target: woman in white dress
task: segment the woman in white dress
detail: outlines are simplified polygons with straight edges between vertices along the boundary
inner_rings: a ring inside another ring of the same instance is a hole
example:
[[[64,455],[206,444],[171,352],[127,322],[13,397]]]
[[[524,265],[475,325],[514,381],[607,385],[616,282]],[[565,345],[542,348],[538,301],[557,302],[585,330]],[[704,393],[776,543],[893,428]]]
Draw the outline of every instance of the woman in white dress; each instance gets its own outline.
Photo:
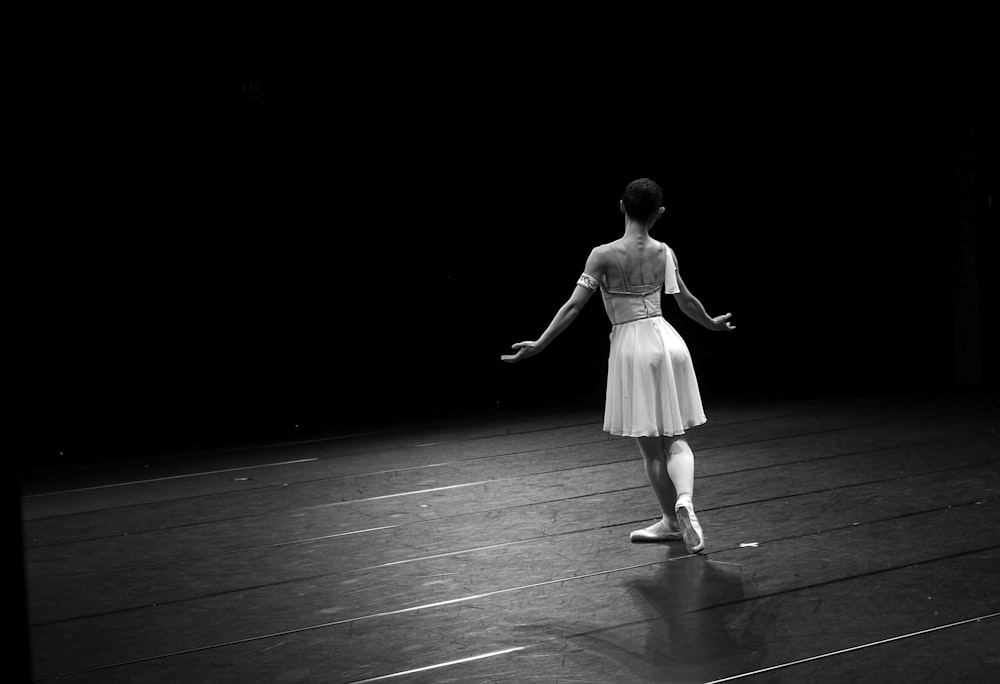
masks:
[[[709,317],[700,301],[689,292],[679,273],[676,256],[668,246],[650,237],[650,230],[664,212],[661,187],[646,177],[628,184],[619,206],[625,217],[625,233],[620,239],[594,248],[570,298],[560,309],[539,339],[514,344],[515,354],[500,357],[507,362],[517,362],[541,352],[573,321],[593,293],[600,289],[612,328],[604,422],[605,432],[635,438],[644,461],[645,471],[661,509],[662,518],[645,529],[631,532],[632,542],[683,540],[689,552],[696,553],[704,549],[704,536],[693,507],[694,455],[684,435],[686,430],[706,422],[690,352],[676,330],[661,316],[660,291],[673,294],[682,312],[712,331],[732,331],[731,314]]]

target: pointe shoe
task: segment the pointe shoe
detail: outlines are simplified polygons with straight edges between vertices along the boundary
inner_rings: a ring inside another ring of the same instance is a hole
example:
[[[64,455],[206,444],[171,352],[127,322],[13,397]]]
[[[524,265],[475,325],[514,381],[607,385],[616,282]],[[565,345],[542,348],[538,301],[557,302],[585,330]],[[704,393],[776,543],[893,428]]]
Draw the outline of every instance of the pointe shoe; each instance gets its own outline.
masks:
[[[631,531],[630,536],[630,542],[655,542],[681,540],[682,536],[680,529],[667,524],[662,520],[648,527],[640,530]]]
[[[698,553],[704,549],[704,539],[701,527],[695,514],[690,500],[683,500],[677,502],[675,509],[683,540],[689,553]]]

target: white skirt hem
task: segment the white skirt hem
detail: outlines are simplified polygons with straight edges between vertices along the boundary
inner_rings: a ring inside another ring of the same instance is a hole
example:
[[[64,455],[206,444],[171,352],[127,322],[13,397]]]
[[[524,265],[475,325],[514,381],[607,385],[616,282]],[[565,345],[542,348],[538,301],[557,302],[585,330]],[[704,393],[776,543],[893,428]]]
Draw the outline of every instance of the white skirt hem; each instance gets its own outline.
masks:
[[[639,432],[640,433],[633,432],[625,433],[619,429],[604,427],[603,431],[607,432],[613,436],[628,437],[634,438],[637,437],[670,437],[683,436],[688,430],[708,423],[707,418],[686,426],[681,430],[673,433],[665,432],[662,435],[655,431],[651,433]]]

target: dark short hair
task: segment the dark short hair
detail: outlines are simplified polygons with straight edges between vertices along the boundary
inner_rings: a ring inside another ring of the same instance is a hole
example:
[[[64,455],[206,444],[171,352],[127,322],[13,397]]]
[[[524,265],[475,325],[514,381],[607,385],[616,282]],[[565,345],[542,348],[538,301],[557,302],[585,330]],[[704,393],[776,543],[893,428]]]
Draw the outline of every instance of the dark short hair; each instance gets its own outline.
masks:
[[[663,192],[659,185],[649,178],[640,178],[629,183],[624,192],[622,199],[626,213],[632,218],[639,221],[646,221],[654,215],[663,202]]]

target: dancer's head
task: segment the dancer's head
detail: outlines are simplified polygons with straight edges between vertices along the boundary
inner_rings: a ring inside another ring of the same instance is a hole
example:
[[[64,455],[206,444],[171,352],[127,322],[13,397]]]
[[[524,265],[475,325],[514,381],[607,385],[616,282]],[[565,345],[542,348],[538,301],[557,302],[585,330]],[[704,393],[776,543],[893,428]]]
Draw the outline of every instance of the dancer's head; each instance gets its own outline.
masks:
[[[621,208],[631,219],[644,223],[657,218],[662,211],[663,194],[659,184],[648,178],[640,178],[628,184],[624,192],[621,202]]]

